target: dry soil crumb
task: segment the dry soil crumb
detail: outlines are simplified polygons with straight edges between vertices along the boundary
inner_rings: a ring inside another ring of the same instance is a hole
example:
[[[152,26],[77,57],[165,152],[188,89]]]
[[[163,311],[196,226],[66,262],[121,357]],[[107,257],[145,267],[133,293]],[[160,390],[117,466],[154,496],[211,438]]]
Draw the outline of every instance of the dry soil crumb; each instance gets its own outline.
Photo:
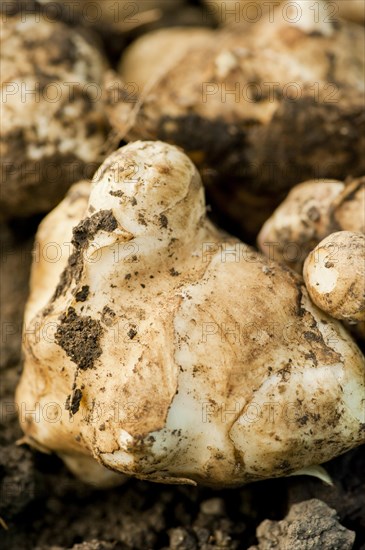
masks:
[[[355,533],[345,528],[339,523],[337,513],[323,502],[317,499],[312,499],[292,506],[287,516],[281,521],[264,520],[257,529],[258,546],[251,547],[252,550],[352,550],[355,537]]]

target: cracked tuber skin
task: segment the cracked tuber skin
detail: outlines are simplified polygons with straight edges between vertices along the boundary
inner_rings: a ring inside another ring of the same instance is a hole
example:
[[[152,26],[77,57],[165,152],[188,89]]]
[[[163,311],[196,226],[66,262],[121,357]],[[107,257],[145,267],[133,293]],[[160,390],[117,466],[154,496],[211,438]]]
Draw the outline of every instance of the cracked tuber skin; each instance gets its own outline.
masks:
[[[95,175],[88,196],[88,183],[72,189],[66,199],[43,222],[37,238],[41,249],[51,242],[62,243],[72,240],[72,250],[56,265],[41,258],[34,264],[30,298],[25,317],[24,346],[25,367],[16,393],[21,425],[30,444],[58,454],[78,477],[101,487],[121,482],[125,475],[157,482],[234,486],[261,479],[286,475],[325,461],[365,441],[363,412],[364,374],[363,356],[343,326],[313,306],[300,276],[215,228],[206,217],[203,187],[198,172],[188,157],[175,147],[161,142],[136,142],[123,147],[107,158]],[[38,420],[25,412],[38,406],[43,413]],[[275,407],[274,417],[267,409],[268,403]]]

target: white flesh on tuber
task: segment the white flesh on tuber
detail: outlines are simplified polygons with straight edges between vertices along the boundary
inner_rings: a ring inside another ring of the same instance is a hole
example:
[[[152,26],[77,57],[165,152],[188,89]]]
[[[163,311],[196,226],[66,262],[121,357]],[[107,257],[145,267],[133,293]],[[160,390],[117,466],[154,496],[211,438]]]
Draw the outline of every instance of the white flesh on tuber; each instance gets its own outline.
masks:
[[[82,198],[72,214],[74,247],[63,274],[40,254],[39,264],[32,267],[41,275],[33,278],[24,334],[24,369],[17,393],[21,424],[28,440],[59,454],[75,474],[101,487],[121,479],[115,472],[164,483],[200,483],[212,486],[237,486],[249,481],[291,474],[327,460],[364,442],[364,358],[344,327],[314,306],[299,276],[215,228],[206,218],[203,188],[195,166],[178,148],[159,142],[134,142],[112,154],[97,171],[83,215]],[[37,244],[43,251],[48,243],[62,243],[70,239],[70,198],[65,201],[43,221]],[[51,221],[57,216],[57,226]]]

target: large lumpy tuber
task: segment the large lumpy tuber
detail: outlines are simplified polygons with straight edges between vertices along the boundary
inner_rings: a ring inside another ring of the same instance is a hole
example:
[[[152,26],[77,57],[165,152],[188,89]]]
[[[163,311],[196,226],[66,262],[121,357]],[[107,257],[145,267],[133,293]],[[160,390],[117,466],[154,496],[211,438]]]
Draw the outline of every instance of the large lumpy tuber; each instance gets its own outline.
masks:
[[[255,236],[261,224],[289,189],[299,181],[316,178],[332,178],[342,180],[349,174],[357,176],[365,172],[364,148],[365,120],[363,113],[364,73],[364,28],[345,21],[329,21],[326,11],[315,16],[310,3],[305,0],[280,7],[272,22],[268,15],[244,29],[236,27],[217,30],[213,39],[207,38],[205,45],[191,45],[172,67],[168,62],[175,48],[162,48],[149,67],[148,74],[154,71],[155,81],[141,91],[144,79],[137,75],[136,83],[141,89],[137,104],[125,95],[117,102],[114,94],[109,94],[109,110],[111,124],[129,141],[137,139],[158,139],[181,146],[198,166],[207,185],[207,193],[216,215],[229,216],[236,226]],[[130,80],[130,72],[123,71],[131,59],[138,57],[138,48],[146,50],[149,39],[151,48],[156,45],[156,34],[152,33],[125,52],[121,77]],[[292,13],[298,3],[302,12],[299,18]],[[263,212],[263,219],[252,215],[252,210]],[[180,36],[170,41],[179,45]],[[161,66],[168,68],[161,73]]]
[[[235,486],[249,481],[285,475],[321,462],[364,442],[364,367],[361,353],[343,327],[313,305],[299,275],[269,260],[238,240],[217,230],[206,218],[203,189],[198,172],[190,160],[178,148],[159,142],[134,142],[113,153],[95,174],[87,206],[84,183],[44,220],[37,245],[44,252],[50,243],[58,245],[73,239],[69,257],[54,267],[45,254],[39,256],[38,276],[32,278],[30,302],[26,312],[24,338],[24,369],[17,393],[21,425],[30,444],[58,453],[76,474],[88,481],[102,486],[122,479],[117,473],[168,483],[200,483],[211,486]],[[75,224],[71,237],[70,214]]]

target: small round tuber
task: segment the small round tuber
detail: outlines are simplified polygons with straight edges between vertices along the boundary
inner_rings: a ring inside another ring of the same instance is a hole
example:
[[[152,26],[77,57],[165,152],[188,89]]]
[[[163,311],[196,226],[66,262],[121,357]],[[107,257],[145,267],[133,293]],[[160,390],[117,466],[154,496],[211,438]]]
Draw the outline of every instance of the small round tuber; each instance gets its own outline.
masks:
[[[315,305],[334,318],[354,323],[365,320],[365,235],[361,233],[354,233],[347,231],[340,231],[330,235],[320,242],[305,260],[303,273],[306,286],[309,294]]]
[[[258,236],[257,242],[260,250],[271,259],[282,262],[301,274],[304,261],[311,250],[325,237],[331,232],[330,206],[334,199],[339,196],[345,187],[342,182],[333,180],[313,180],[296,185],[281,204],[263,226]]]
[[[259,249],[270,258],[284,263],[298,272],[302,273],[304,260],[320,241],[332,233],[339,231],[347,231],[365,233],[365,177],[354,179],[349,179],[346,184],[338,181],[328,180],[315,180],[296,185],[281,204],[264,224],[258,236],[257,241]]]

